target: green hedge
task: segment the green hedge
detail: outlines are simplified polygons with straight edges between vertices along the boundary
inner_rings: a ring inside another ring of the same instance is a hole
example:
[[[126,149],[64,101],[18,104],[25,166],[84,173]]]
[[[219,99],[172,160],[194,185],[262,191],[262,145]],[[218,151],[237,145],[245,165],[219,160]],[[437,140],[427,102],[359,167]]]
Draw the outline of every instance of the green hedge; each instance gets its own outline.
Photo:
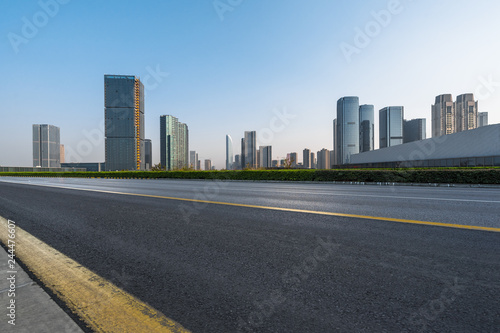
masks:
[[[0,176],[43,177],[101,178],[121,178],[154,179],[163,178],[186,179],[258,180],[279,181],[323,181],[356,182],[409,183],[444,183],[467,184],[500,184],[500,169],[452,169],[448,170],[438,169],[418,169],[368,170],[350,169],[348,170],[253,170],[231,171],[154,171],[150,172],[136,171],[104,172],[2,172]]]

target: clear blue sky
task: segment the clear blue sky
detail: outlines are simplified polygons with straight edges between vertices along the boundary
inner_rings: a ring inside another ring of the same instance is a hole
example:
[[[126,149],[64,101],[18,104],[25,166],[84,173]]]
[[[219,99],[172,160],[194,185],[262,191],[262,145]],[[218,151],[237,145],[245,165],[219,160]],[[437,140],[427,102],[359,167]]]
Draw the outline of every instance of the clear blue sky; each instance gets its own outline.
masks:
[[[239,153],[241,138],[245,130],[256,130],[258,135],[267,128],[275,128],[272,139],[273,158],[282,158],[289,152],[299,152],[299,162],[304,147],[316,151],[323,148],[332,149],[332,121],[335,117],[337,99],[347,95],[359,95],[361,104],[374,104],[377,110],[390,105],[404,105],[406,119],[426,117],[430,131],[430,107],[436,95],[450,93],[454,95],[473,92],[479,101],[479,111],[489,111],[490,123],[500,123],[500,47],[498,43],[500,3],[495,1],[431,0],[414,1],[288,0],[273,1],[255,0],[204,0],[84,1],[80,0],[19,1],[0,0],[0,71],[3,76],[0,92],[2,123],[0,154],[0,165],[32,166],[31,124],[46,123],[61,127],[61,142],[70,153],[75,152],[82,161],[104,161],[103,120],[103,74],[137,75],[147,81],[146,102],[146,137],[153,140],[153,162],[159,162],[159,115],[171,114],[188,124],[190,132],[190,150],[197,150],[201,159],[210,158],[218,169],[224,166],[225,134],[233,136],[235,154]],[[295,116],[286,126],[272,126],[275,112],[285,110]],[[359,30],[368,31],[371,36],[359,38]],[[381,15],[377,24],[373,14],[382,12],[390,15]],[[161,71],[156,80],[149,72]],[[353,53],[345,57],[346,44]],[[32,23],[37,30],[28,29]]]

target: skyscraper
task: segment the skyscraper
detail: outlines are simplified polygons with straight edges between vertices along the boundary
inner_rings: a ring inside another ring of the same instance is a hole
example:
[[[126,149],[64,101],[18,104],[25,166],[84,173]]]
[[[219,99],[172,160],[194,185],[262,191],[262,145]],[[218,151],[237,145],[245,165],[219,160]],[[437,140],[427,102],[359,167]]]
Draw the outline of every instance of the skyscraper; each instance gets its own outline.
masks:
[[[145,169],[145,170],[149,170],[153,167],[152,160],[152,141],[149,139],[145,139],[144,142]]]
[[[245,131],[244,136],[244,159],[245,167],[249,166],[248,167],[253,169],[257,168],[257,161],[256,150],[257,152],[256,143],[256,132],[254,131]]]
[[[289,154],[289,159],[291,163],[291,167],[293,168],[297,167],[298,161],[298,157],[296,152],[293,152]]]
[[[190,154],[189,167],[193,169],[194,170],[199,170],[198,165],[198,153],[195,151],[190,151]]]
[[[261,146],[259,147],[260,157],[260,165],[258,166],[265,168],[271,168],[272,166],[272,146]]]
[[[334,157],[332,161],[330,161],[332,165],[337,165],[337,147],[336,143],[337,137],[337,121],[336,117],[333,121],[333,146],[332,150],[334,151]],[[314,160],[311,160],[311,167],[316,169]]]
[[[488,112],[478,112],[478,127],[487,126],[488,124]]]
[[[477,128],[478,126],[477,122],[478,118],[478,102],[474,100],[474,95],[471,93],[458,95],[455,103],[456,125],[456,132],[459,132]]]
[[[55,126],[46,124],[35,124],[32,126],[33,134],[33,167],[56,168],[60,168],[60,155],[61,151],[60,138],[60,128]]]
[[[456,131],[456,125],[455,106],[453,102],[452,94],[444,94],[436,97],[434,106],[432,104],[432,137],[438,137],[443,135],[455,133]]]
[[[239,170],[241,169],[241,165],[240,156],[239,154],[236,154],[234,159],[233,170]]]
[[[420,119],[404,120],[403,127],[403,143],[407,143],[415,141],[426,140],[426,121],[425,117]]]
[[[232,139],[230,135],[226,135],[226,170],[231,170],[233,166],[233,144]]]
[[[132,76],[104,75],[105,97],[105,157],[106,169],[111,171],[118,170],[144,170],[145,166],[144,153],[144,86],[138,77]]]
[[[359,130],[360,137],[359,142],[360,152],[364,152],[374,150],[374,105],[361,105],[359,109],[359,113],[360,131]]]
[[[307,148],[303,150],[303,168],[308,169],[312,168],[311,167],[311,153],[310,149],[307,149]]]
[[[311,167],[312,169],[316,169],[316,159],[314,151],[313,153],[312,151],[310,156],[311,163]]]
[[[240,163],[240,169],[245,169],[247,167],[245,161],[245,138],[242,138],[241,141],[241,146]]]
[[[321,149],[323,150],[317,152],[317,169],[329,169],[331,168],[330,163],[330,154],[329,150],[325,149]]]
[[[336,159],[336,164],[340,165],[349,163],[350,157],[351,155],[359,153],[359,98],[354,96],[342,97],[337,102],[336,135],[335,143]],[[317,155],[318,163],[318,170],[320,167],[320,157]]]
[[[379,147],[382,148],[398,145],[403,143],[403,130],[404,106],[393,106],[391,107],[385,107],[379,111]]]
[[[160,116],[160,156],[161,164],[168,170],[172,170],[186,168],[189,166],[189,152],[188,127],[186,124],[179,122],[176,117],[169,115]]]
[[[212,170],[212,161],[209,159],[205,159],[204,162],[205,167],[204,170],[207,171]]]

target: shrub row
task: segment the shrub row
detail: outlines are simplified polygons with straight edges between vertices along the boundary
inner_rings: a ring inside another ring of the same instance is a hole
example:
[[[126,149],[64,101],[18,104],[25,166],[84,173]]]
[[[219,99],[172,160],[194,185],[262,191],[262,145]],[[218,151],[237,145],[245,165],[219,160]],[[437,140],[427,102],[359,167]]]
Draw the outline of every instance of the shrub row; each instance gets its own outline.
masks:
[[[500,184],[500,169],[453,169],[449,170],[437,169],[405,169],[383,170],[358,170],[350,169],[348,170],[253,170],[231,171],[153,171],[149,172],[141,171],[95,172],[2,172],[0,176],[48,177],[96,178],[110,178],[155,179],[162,178],[185,179],[211,179],[236,180],[296,181],[323,181],[356,182],[409,183],[444,183],[467,184]]]

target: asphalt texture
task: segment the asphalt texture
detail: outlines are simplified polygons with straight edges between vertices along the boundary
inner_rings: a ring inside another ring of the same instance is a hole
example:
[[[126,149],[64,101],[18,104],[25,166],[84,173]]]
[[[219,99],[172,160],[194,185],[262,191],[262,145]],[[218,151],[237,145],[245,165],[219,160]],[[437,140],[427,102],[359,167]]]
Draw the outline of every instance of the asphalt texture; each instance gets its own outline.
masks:
[[[500,189],[361,186],[322,184],[138,180],[0,178],[0,215],[15,221],[23,229],[195,332],[498,332],[500,327],[500,233],[280,211],[76,190],[32,185],[39,184],[131,193],[137,193],[205,200],[409,219],[500,228]]]

